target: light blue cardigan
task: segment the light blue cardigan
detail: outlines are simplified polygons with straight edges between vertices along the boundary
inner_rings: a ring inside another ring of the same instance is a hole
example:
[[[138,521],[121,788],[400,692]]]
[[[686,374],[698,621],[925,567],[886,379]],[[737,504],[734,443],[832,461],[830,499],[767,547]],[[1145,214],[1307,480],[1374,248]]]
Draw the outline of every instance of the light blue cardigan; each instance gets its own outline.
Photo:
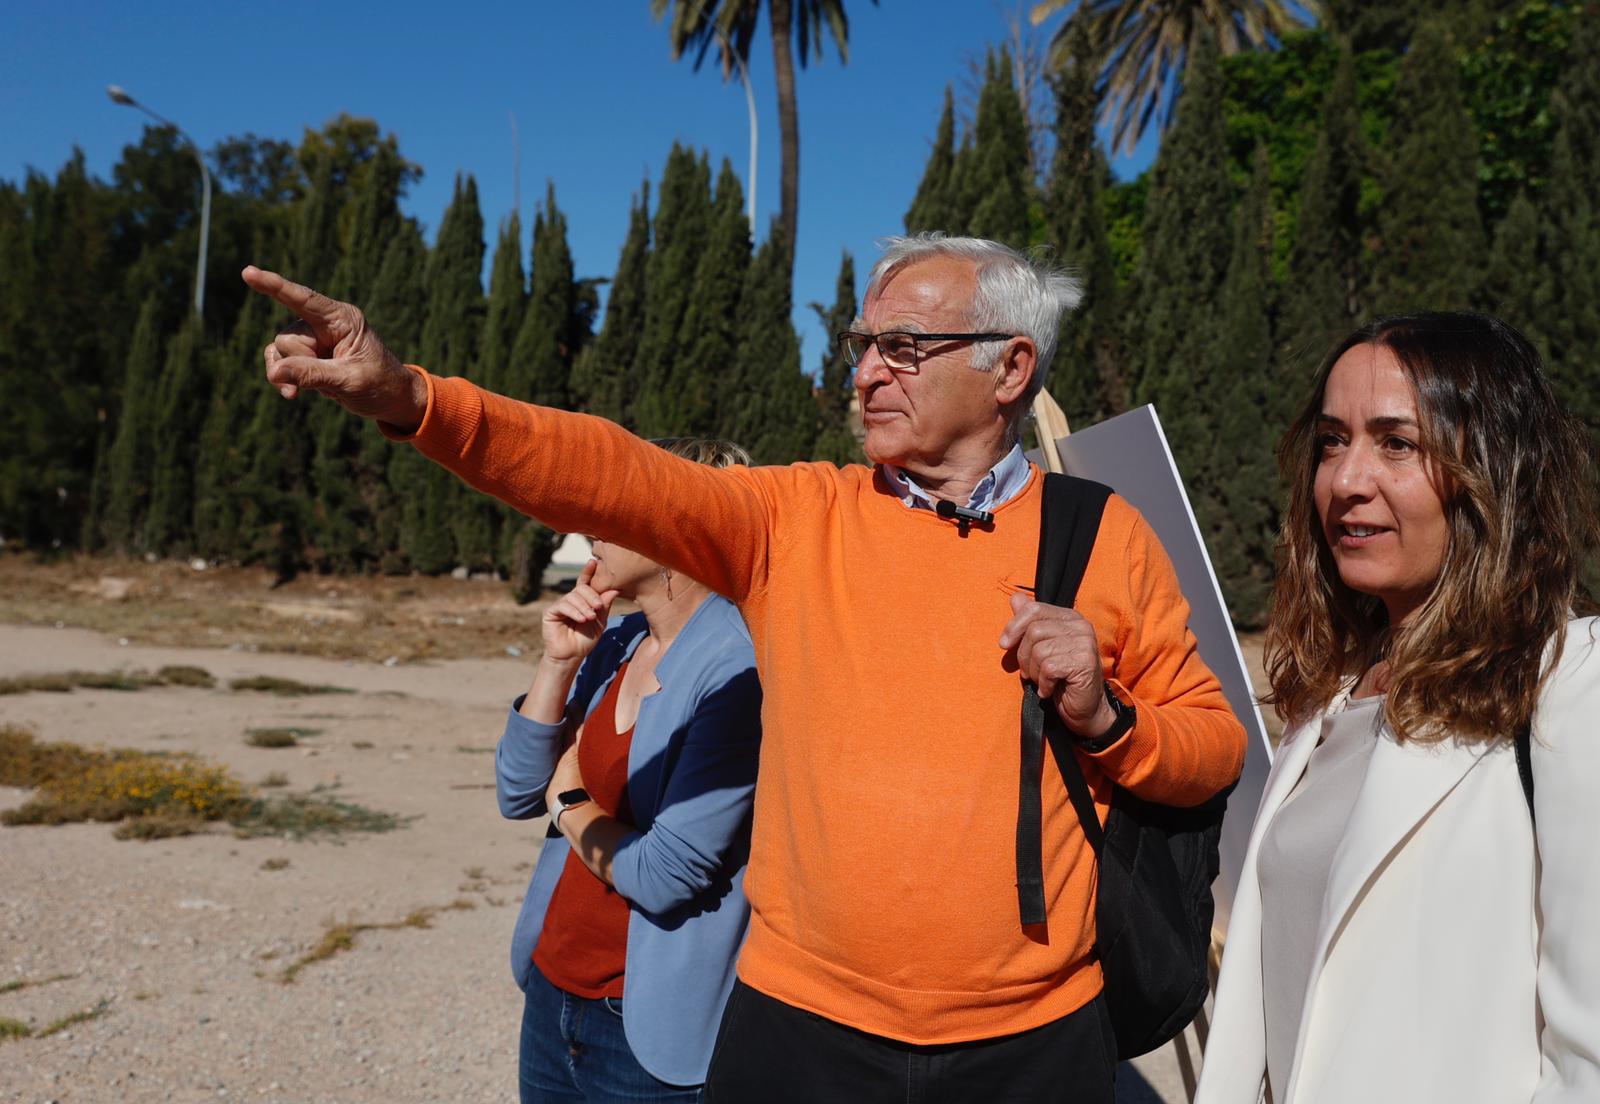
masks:
[[[674,1085],[703,1083],[726,1000],[734,980],[734,961],[746,930],[749,908],[742,891],[759,751],[761,694],[749,634],[734,605],[713,594],[695,611],[661,659],[655,673],[662,689],[641,701],[629,755],[628,796],[636,829],[617,849],[612,868],[614,888],[629,904],[623,1027],[635,1056],[652,1075]],[[528,819],[546,814],[544,794],[566,735],[599,703],[619,668],[647,634],[644,615],[637,613],[613,620],[575,678],[562,725],[538,724],[512,710],[495,754],[499,810],[510,819]],[[510,960],[518,985],[524,989],[548,905],[571,848],[563,836],[550,834],[540,852],[513,935]]]

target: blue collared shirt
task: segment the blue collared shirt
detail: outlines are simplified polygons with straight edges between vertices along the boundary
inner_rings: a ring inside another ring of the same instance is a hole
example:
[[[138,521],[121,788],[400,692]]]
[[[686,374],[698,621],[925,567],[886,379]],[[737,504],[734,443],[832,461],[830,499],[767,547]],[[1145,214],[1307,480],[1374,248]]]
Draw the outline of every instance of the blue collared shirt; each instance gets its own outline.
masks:
[[[1030,476],[1030,468],[1019,442],[978,482],[965,505],[974,510],[992,511],[1018,494],[1027,483]],[[903,469],[885,463],[882,468],[887,484],[909,509],[935,510],[935,501]]]

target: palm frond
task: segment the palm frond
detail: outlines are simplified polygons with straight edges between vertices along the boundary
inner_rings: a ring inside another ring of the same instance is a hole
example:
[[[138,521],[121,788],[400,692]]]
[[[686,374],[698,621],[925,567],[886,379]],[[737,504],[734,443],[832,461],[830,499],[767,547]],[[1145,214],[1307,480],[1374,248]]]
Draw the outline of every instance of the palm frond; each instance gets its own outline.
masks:
[[[1275,47],[1282,35],[1324,18],[1323,0],[1132,0],[1041,0],[1032,7],[1030,17],[1036,25],[1065,11],[1066,17],[1051,43],[1056,67],[1069,65],[1068,30],[1082,25],[1099,59],[1099,86],[1102,93],[1102,120],[1111,123],[1113,146],[1129,152],[1155,119],[1163,130],[1170,121],[1174,99],[1196,34],[1208,27],[1223,55]]]

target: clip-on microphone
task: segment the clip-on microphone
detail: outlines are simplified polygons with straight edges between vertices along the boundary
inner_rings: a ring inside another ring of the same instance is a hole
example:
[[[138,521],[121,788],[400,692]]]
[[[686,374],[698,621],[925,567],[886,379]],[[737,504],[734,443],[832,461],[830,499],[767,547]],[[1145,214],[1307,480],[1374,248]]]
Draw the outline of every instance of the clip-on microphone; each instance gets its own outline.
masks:
[[[936,503],[935,511],[940,518],[956,521],[961,537],[967,536],[971,524],[992,525],[994,515],[990,512],[959,506],[949,500],[940,500]]]

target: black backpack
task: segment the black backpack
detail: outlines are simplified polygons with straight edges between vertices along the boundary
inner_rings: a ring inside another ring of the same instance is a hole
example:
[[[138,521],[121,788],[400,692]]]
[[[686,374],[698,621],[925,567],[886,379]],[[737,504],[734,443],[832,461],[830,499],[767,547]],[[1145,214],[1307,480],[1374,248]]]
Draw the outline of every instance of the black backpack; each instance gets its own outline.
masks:
[[[1115,785],[1108,820],[1102,829],[1074,744],[1053,707],[1041,701],[1033,684],[1025,683],[1022,708],[1022,765],[1017,844],[1019,905],[1024,925],[1044,922],[1040,826],[1043,743],[1050,746],[1083,829],[1099,861],[1095,947],[1104,975],[1104,996],[1114,1028],[1120,1058],[1127,1059],[1155,1049],[1179,1034],[1195,1017],[1210,991],[1209,960],[1214,906],[1210,888],[1218,872],[1220,827],[1230,787],[1198,807],[1180,808],[1146,802]],[[1091,554],[1110,487],[1065,475],[1046,474],[1035,595],[1039,602],[1071,607]]]

